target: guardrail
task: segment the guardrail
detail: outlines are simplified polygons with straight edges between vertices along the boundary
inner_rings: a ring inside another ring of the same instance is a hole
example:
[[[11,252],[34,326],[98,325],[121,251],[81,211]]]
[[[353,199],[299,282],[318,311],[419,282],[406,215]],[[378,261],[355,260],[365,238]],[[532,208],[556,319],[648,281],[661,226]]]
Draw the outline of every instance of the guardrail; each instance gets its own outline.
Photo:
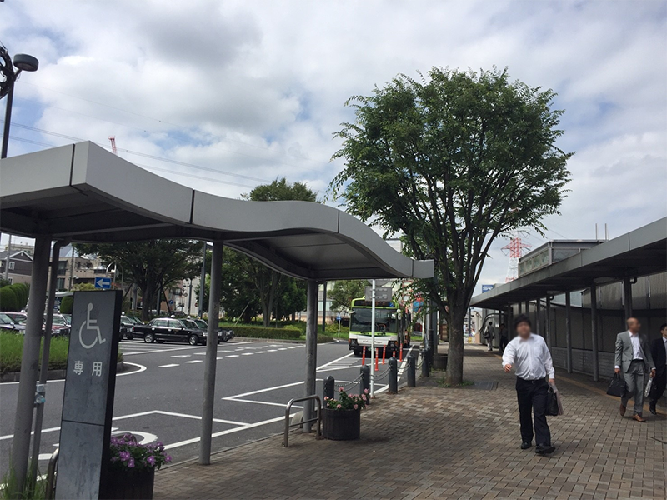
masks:
[[[303,425],[304,424],[317,421],[317,439],[320,439],[321,435],[321,431],[322,405],[320,397],[316,395],[311,395],[306,397],[290,400],[286,406],[285,415],[285,421],[283,443],[283,447],[288,447],[288,442],[289,428]],[[317,410],[317,417],[306,420],[293,424],[289,424],[290,414],[290,410],[293,404],[299,402],[308,401],[311,400],[316,400],[318,405]]]
[[[48,462],[47,475],[46,481],[47,481],[46,487],[45,498],[47,500],[51,500],[55,498],[55,476],[59,453],[57,448],[52,455]]]

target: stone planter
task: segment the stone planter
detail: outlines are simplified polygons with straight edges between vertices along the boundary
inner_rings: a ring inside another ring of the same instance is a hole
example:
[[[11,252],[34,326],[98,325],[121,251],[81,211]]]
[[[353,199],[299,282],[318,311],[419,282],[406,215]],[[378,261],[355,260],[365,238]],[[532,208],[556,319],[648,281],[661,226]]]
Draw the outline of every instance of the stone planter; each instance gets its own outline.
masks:
[[[448,354],[442,353],[443,354],[439,353],[434,355],[433,364],[433,369],[438,370],[445,371],[447,367],[448,358]]]
[[[154,468],[136,469],[138,470],[109,468],[106,484],[100,486],[99,499],[114,499],[153,500]]]
[[[323,415],[323,437],[327,439],[336,440],[354,440],[359,439],[360,433],[360,410],[335,410],[324,408],[322,409]]]

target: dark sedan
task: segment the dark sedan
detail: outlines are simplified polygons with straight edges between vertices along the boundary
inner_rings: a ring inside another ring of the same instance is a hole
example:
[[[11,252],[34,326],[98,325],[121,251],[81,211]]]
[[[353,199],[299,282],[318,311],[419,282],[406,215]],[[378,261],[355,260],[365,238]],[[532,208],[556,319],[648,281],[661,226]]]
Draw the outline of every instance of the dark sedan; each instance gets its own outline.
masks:
[[[145,325],[134,325],[133,332],[139,336],[143,336],[144,342],[151,343],[156,341],[169,342],[186,342],[193,346],[206,343],[207,337],[207,332],[203,331],[197,324],[187,319],[165,318],[156,318]]]

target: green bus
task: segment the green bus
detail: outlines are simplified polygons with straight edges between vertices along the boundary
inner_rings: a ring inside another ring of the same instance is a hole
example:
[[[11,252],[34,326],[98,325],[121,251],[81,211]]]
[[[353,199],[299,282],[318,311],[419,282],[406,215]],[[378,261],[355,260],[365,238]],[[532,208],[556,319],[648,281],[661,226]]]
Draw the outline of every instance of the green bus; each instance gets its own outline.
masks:
[[[398,353],[402,342],[404,348],[408,348],[410,344],[410,338],[406,331],[407,322],[399,307],[393,302],[386,302],[376,301],[375,312],[375,346],[378,350],[379,356],[383,356],[383,349],[386,358]],[[350,312],[349,350],[354,351],[355,356],[362,356],[364,348],[366,348],[366,355],[370,357],[370,352],[372,341],[371,337],[372,317],[372,303],[364,298],[357,298],[352,301]]]

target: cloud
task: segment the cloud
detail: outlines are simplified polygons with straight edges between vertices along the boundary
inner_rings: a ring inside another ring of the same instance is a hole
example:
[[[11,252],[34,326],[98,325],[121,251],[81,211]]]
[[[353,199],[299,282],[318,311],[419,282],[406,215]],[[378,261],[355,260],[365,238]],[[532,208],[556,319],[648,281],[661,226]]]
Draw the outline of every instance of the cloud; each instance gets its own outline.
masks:
[[[353,112],[342,105],[351,95],[368,94],[400,72],[414,76],[435,66],[468,69],[508,67],[511,77],[558,92],[556,107],[563,109],[561,149],[576,152],[569,165],[573,180],[559,216],[549,217],[547,238],[592,238],[594,224],[607,222],[615,236],[665,215],[667,100],[664,48],[667,41],[667,5],[658,1],[426,1],[307,1],[263,2],[195,0],[186,3],[160,0],[97,2],[27,0],[0,4],[0,33],[9,50],[28,52],[40,57],[40,72],[23,76],[17,87],[15,122],[108,145],[108,136],[114,135],[120,148],[202,167],[196,168],[120,152],[127,158],[178,182],[221,195],[236,196],[260,182],[284,176],[293,181],[304,181],[323,195],[329,180],[343,167],[340,161],[328,161],[341,144],[332,135]],[[500,249],[507,242],[497,241],[482,275],[482,282],[504,281],[508,260]],[[16,127],[11,135],[41,143],[64,144],[69,140]],[[10,155],[43,147],[13,140]],[[526,239],[535,246],[545,240],[531,233]]]

